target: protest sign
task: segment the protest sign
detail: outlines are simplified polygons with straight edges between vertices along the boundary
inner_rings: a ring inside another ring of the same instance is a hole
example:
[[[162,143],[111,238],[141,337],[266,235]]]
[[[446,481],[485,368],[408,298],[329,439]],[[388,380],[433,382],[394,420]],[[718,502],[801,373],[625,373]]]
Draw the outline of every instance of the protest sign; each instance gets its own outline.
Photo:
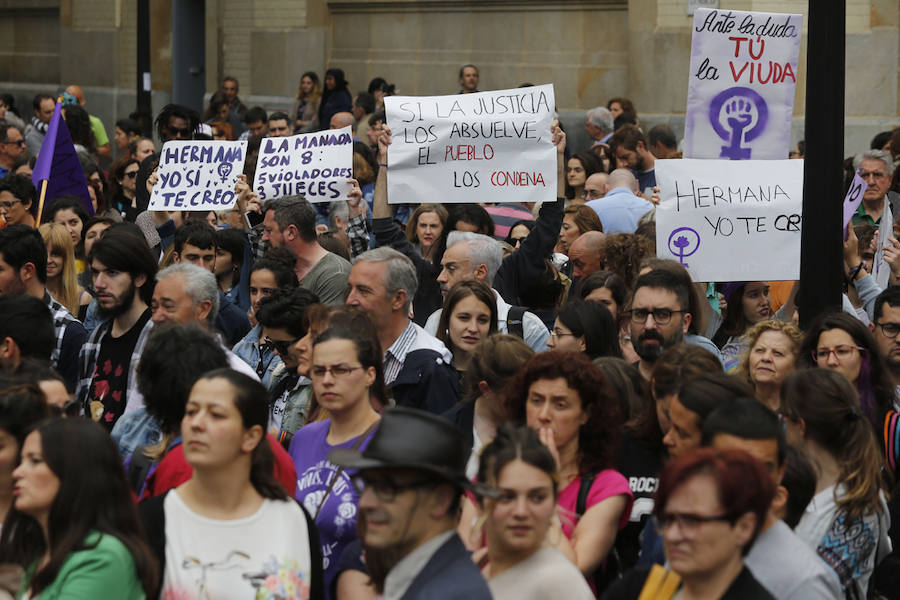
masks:
[[[864,179],[859,174],[858,170],[844,199],[843,206],[843,239],[845,243],[848,238],[848,234],[847,227],[862,201],[863,197],[868,185]]]
[[[692,32],[692,48],[683,155],[687,158],[718,158],[735,160],[760,159],[779,160],[788,156],[802,22],[802,15],[721,10],[699,8],[695,11]]]
[[[656,210],[657,250],[658,257],[676,260],[688,269],[694,281],[748,281],[795,280],[799,278],[803,181],[803,160],[762,161],[684,160],[657,160],[655,166],[661,201]]]
[[[260,148],[253,188],[262,202],[275,198],[294,195],[304,196],[309,202],[328,202],[339,199],[346,199],[351,187],[346,181],[353,176],[353,136],[351,126],[336,130],[330,130],[288,137],[263,139]]]
[[[413,203],[530,202],[553,201],[557,198],[557,158],[550,131],[555,105],[553,85],[542,85],[517,89],[433,97],[411,97],[391,96],[385,98],[387,123],[392,132],[392,142],[388,150],[388,195],[390,203]]]
[[[235,185],[243,169],[247,145],[247,141],[193,141],[176,140],[165,143],[161,152],[157,182],[153,189],[148,210],[186,210],[193,211],[230,209],[236,201]]]
[[[890,202],[885,195],[883,210],[878,230],[878,242],[876,252],[873,261],[873,276],[876,283],[883,289],[889,287],[890,271],[890,266],[884,258],[884,249],[889,239],[893,237],[893,217]],[[864,184],[863,192],[867,189]]]

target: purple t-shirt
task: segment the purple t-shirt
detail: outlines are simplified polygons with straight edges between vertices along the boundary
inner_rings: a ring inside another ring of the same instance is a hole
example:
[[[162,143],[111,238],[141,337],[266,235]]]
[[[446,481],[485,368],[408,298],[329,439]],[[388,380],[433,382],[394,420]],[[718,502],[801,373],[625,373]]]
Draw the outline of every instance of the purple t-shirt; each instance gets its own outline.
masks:
[[[322,547],[324,578],[326,593],[330,590],[338,560],[344,548],[356,538],[357,508],[359,497],[350,480],[357,470],[344,468],[322,506],[322,500],[339,468],[327,460],[328,453],[335,448],[352,448],[358,438],[336,445],[327,444],[326,438],[330,427],[330,419],[309,424],[297,431],[290,444],[289,452],[294,462],[298,478],[295,496],[315,520]],[[358,447],[359,452],[367,447],[375,430],[373,429]]]

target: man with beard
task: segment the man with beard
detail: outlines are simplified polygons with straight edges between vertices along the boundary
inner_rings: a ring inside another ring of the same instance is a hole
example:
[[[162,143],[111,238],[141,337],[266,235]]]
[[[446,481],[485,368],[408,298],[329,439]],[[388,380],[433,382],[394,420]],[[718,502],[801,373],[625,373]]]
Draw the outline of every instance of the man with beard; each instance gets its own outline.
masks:
[[[55,340],[50,359],[51,366],[64,378],[69,391],[74,390],[78,377],[78,353],[87,338],[87,332],[82,324],[66,308],[50,295],[46,288],[47,250],[40,233],[34,228],[24,225],[10,225],[0,231],[0,295],[7,296],[27,295],[42,301],[50,310],[53,317]]]
[[[382,565],[387,572],[383,582],[384,598],[418,600],[450,598],[489,599],[491,594],[478,568],[470,558],[456,530],[460,499],[465,489],[494,498],[500,494],[492,488],[471,483],[465,475],[467,453],[461,432],[449,420],[414,409],[397,407],[386,411],[366,450],[337,448],[328,455],[329,462],[347,469],[360,469],[351,479],[359,491],[360,536],[363,546],[391,564]]]
[[[84,413],[110,430],[121,415],[143,406],[143,399],[137,388],[136,370],[144,345],[153,326],[149,305],[152,295],[157,262],[143,238],[128,231],[109,231],[92,248],[88,259],[100,315],[105,321],[94,330],[79,356],[79,379],[75,395]]]
[[[656,361],[665,350],[683,342],[693,316],[688,312],[690,293],[679,277],[667,271],[661,270],[653,270],[639,277],[635,285],[630,313],[631,322],[630,327],[631,342],[639,358],[638,367],[642,376],[649,381],[651,372]]]
[[[638,181],[639,191],[644,193],[646,198],[651,196],[647,189],[656,186],[655,170],[655,157],[650,151],[646,140],[640,129],[634,125],[625,125],[616,131],[609,141],[612,151],[617,163],[617,168],[626,168],[631,169]]]

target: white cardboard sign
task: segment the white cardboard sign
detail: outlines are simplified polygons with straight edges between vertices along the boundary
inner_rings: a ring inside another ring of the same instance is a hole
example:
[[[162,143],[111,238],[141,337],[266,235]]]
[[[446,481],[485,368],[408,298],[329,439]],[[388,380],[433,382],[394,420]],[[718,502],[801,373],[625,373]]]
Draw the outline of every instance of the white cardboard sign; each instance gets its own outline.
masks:
[[[388,150],[388,194],[390,203],[412,203],[533,202],[556,200],[556,152],[550,131],[555,109],[553,85],[541,85],[532,87],[447,96],[425,97],[385,97],[387,123],[392,132],[392,142]]]
[[[657,256],[678,261],[687,268],[694,281],[758,281],[799,279],[803,180],[803,160],[758,161],[703,160],[657,160],[655,166],[661,201],[656,210],[657,240]]]
[[[153,189],[148,208],[155,211],[165,211],[184,210],[193,211],[230,209],[235,203],[237,198],[234,191],[238,176],[242,173],[247,147],[247,141],[206,141],[177,140],[166,142],[161,152],[157,182]]]
[[[788,157],[803,15],[706,9],[698,7],[694,14],[690,71],[684,142],[684,157],[689,158],[728,159],[732,160],[783,159]]]
[[[346,181],[353,176],[353,134],[350,126],[337,130],[329,130],[280,138],[264,138],[261,143],[253,185],[253,189],[258,195],[261,202],[286,196],[301,195],[311,203],[332,201],[346,198],[352,187]]]

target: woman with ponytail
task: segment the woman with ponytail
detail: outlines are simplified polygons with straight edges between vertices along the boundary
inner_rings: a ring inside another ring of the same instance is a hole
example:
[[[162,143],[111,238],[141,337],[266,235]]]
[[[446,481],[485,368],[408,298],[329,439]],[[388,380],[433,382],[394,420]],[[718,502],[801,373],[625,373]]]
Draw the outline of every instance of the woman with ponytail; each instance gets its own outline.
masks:
[[[883,492],[882,459],[872,427],[864,414],[856,391],[845,376],[829,369],[805,369],[792,374],[785,380],[782,390],[782,410],[789,442],[806,450],[818,473],[816,492],[794,532],[812,547],[837,573],[847,598],[863,598],[867,596],[868,583],[874,568],[890,550],[888,510]]]

